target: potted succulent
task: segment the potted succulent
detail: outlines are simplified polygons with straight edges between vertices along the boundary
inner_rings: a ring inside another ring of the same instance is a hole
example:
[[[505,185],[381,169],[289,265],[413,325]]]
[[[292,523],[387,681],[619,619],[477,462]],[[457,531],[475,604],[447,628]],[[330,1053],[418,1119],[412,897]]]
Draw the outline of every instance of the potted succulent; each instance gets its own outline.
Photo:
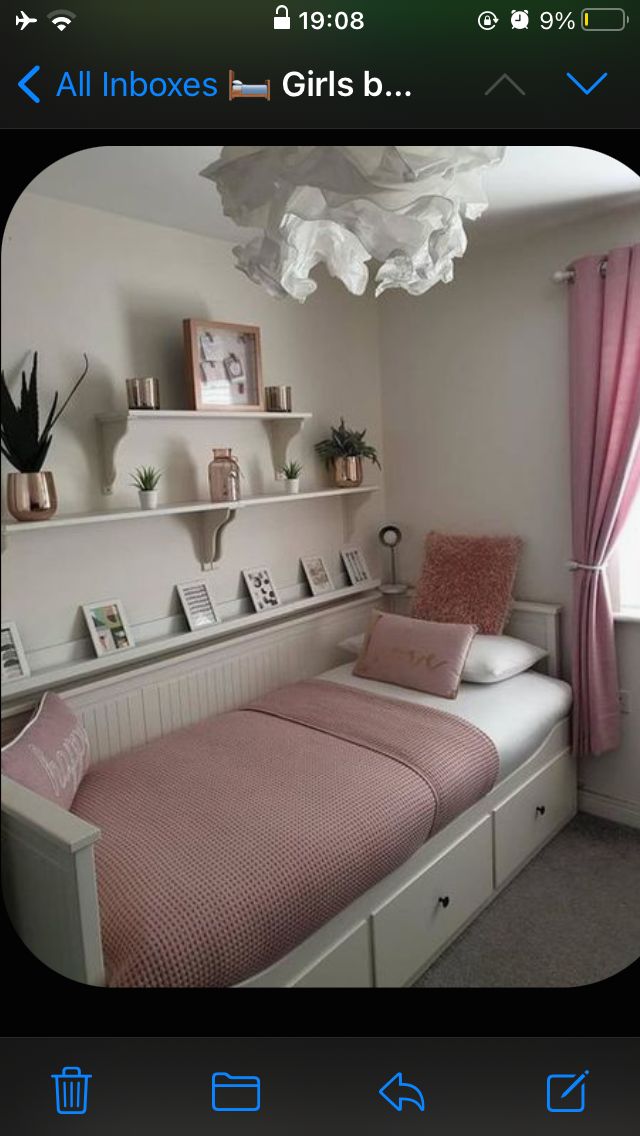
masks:
[[[335,487],[356,487],[361,484],[363,475],[362,464],[363,459],[369,460],[381,468],[375,447],[364,441],[366,430],[356,431],[346,427],[344,418],[340,418],[340,427],[331,429],[331,436],[317,443],[315,447],[316,451],[324,460],[327,468],[332,471]]]
[[[131,484],[138,489],[139,500],[141,509],[147,510],[156,508],[158,503],[158,497],[157,486],[162,475],[161,472],[152,466],[145,467],[138,467],[131,475],[132,479]]]
[[[299,477],[302,470],[302,464],[296,461],[291,461],[283,466],[281,471],[286,480],[286,492],[289,494],[298,494],[300,483]]]
[[[88,372],[88,359],[84,354],[85,368],[62,405],[58,410],[58,394],[56,390],[43,429],[39,428],[38,379],[38,353],[34,352],[30,377],[27,384],[26,373],[22,372],[20,403],[16,406],[10,393],[3,372],[1,376],[1,451],[17,472],[8,474],[7,493],[7,508],[17,521],[37,521],[49,519],[57,510],[57,495],[52,471],[42,470],[52,439],[53,428]]]

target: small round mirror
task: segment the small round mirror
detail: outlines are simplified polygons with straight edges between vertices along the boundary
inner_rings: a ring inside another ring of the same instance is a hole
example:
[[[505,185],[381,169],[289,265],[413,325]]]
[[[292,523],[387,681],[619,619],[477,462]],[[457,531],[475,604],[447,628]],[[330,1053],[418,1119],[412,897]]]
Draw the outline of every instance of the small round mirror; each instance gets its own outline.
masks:
[[[392,548],[396,546],[400,543],[402,536],[401,531],[396,525],[390,524],[382,527],[379,531],[378,535],[381,542],[386,546]]]

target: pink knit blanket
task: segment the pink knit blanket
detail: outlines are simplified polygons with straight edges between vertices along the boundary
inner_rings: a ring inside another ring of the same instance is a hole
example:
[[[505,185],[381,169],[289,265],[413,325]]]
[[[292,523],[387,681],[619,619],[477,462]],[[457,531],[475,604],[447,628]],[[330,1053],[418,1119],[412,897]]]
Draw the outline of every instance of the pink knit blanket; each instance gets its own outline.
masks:
[[[71,811],[100,827],[102,834],[95,851],[107,979],[111,986],[224,986],[237,984],[272,964],[404,861],[433,833],[489,791],[498,775],[498,758],[492,741],[477,728],[448,713],[379,697],[322,680],[285,686],[245,708],[208,719],[90,768],[79,788]]]

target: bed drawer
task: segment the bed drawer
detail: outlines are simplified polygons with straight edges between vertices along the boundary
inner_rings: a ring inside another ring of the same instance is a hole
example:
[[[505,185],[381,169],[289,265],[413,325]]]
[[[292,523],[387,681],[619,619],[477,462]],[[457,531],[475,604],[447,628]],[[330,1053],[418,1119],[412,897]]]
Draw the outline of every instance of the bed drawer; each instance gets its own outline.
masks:
[[[567,754],[557,758],[494,810],[496,886],[500,886],[558,829],[569,820],[576,810],[576,777],[575,760]]]
[[[416,975],[487,899],[492,891],[492,835],[491,816],[486,816],[468,833],[423,869],[421,873],[374,913],[373,920],[376,985],[388,987],[402,986]]]
[[[368,925],[365,921],[288,985],[295,987],[372,987],[372,978],[370,939]]]

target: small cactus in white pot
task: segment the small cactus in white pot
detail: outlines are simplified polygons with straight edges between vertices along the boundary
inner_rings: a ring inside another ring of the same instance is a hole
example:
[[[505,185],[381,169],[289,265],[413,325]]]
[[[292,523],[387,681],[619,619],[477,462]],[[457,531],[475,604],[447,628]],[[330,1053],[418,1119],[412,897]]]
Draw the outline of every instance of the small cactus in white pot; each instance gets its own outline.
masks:
[[[146,467],[143,466],[136,469],[132,474],[132,485],[138,489],[139,500],[141,509],[145,510],[156,509],[158,502],[158,495],[157,486],[162,475],[161,472],[152,466]]]
[[[302,470],[301,462],[291,461],[282,467],[281,471],[286,480],[286,492],[289,494],[298,494],[300,485],[300,474]]]

